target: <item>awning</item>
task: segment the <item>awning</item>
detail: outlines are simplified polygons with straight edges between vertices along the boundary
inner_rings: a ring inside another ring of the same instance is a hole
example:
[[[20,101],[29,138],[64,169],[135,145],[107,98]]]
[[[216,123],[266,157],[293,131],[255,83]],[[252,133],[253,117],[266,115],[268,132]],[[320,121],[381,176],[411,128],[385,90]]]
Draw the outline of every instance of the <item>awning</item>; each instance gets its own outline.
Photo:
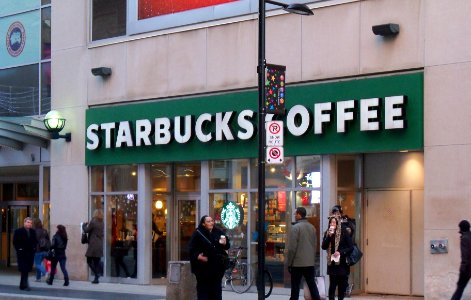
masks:
[[[16,150],[22,150],[26,144],[30,144],[44,148],[48,148],[48,142],[50,139],[50,134],[45,127],[41,118],[39,117],[0,117],[0,147],[7,147]]]

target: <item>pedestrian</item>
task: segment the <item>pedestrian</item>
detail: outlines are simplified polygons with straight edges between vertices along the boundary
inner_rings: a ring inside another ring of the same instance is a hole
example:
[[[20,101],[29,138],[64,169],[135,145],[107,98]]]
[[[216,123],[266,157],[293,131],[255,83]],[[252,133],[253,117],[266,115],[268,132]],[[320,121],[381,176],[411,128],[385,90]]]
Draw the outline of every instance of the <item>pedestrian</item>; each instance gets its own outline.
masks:
[[[348,276],[350,272],[350,268],[346,262],[346,257],[353,251],[353,243],[349,233],[348,233],[346,229],[341,226],[340,220],[333,216],[329,217],[329,229],[325,232],[322,243],[322,249],[327,250],[327,274],[329,275],[330,283],[328,291],[329,299],[335,299],[335,293],[338,286],[338,300],[343,300],[348,286]]]
[[[19,228],[14,231],[13,241],[13,245],[16,251],[17,259],[18,269],[21,275],[20,283],[19,287],[21,291],[22,290],[30,291],[28,279],[28,275],[32,270],[37,243],[36,235],[35,231],[32,227],[33,222],[30,217],[25,217],[23,227]]]
[[[111,256],[114,257],[115,266],[116,274],[117,277],[120,277],[120,273],[121,267],[125,273],[125,277],[129,278],[130,274],[126,265],[124,261],[124,258],[128,255],[129,249],[129,248],[126,241],[122,240],[116,240],[112,243],[111,252]]]
[[[304,277],[305,281],[309,288],[312,299],[319,300],[320,298],[319,292],[315,282],[315,260],[317,245],[316,236],[317,236],[315,227],[306,219],[306,209],[303,207],[298,207],[295,212],[295,218],[296,222],[292,227],[289,233],[288,238],[287,258],[286,262],[288,270],[291,275],[291,293],[290,300],[297,300],[299,297],[301,278]]]
[[[469,281],[471,277],[471,240],[470,223],[466,220],[462,220],[459,224],[460,231],[459,232],[461,235],[460,240],[461,256],[461,260],[459,272],[459,277],[456,290],[451,299],[452,300],[457,300],[461,299],[463,292]]]
[[[134,270],[131,276],[131,278],[136,278],[137,276],[137,241],[138,235],[137,224],[133,224],[132,227],[132,233],[133,239],[132,237],[131,245],[133,248],[134,267]]]
[[[43,228],[42,220],[38,219],[35,221],[34,228],[36,233],[36,237],[37,241],[38,241],[34,258],[34,262],[36,270],[36,282],[40,282],[42,277],[46,276],[47,274],[45,267],[43,264],[43,262],[51,245],[49,234],[46,229]]]
[[[332,207],[331,211],[331,215],[337,218],[340,222],[343,229],[347,231],[347,232],[350,236],[352,240],[353,244],[355,244],[355,232],[356,226],[354,222],[347,216],[343,214],[343,211],[341,206],[340,205],[336,205]],[[353,289],[354,284],[352,283],[347,285],[346,296],[350,296]],[[348,277],[350,274],[350,269],[349,272]],[[347,281],[348,283],[348,279],[347,277]]]
[[[64,286],[69,286],[69,278],[68,273],[66,267],[66,251],[68,240],[67,234],[65,226],[61,225],[57,225],[57,231],[54,235],[52,239],[51,249],[53,249],[55,254],[51,261],[51,272],[48,280],[47,281],[47,285],[52,285],[56,271],[57,263],[59,263],[62,272],[64,277]]]
[[[222,289],[221,282],[226,268],[225,261],[227,255],[226,250],[230,249],[230,242],[224,232],[214,226],[214,221],[210,216],[206,215],[201,218],[198,228],[192,234],[189,244],[189,251],[190,255],[191,271],[195,274],[197,282],[197,300],[222,300]]]
[[[94,280],[91,282],[94,284],[99,284],[99,277],[103,272],[101,263],[101,259],[103,256],[103,240],[104,234],[103,211],[100,209],[96,209],[93,214],[93,218],[88,222],[83,223],[83,231],[88,234],[88,245],[87,250],[85,255],[87,258],[87,263],[94,275]]]

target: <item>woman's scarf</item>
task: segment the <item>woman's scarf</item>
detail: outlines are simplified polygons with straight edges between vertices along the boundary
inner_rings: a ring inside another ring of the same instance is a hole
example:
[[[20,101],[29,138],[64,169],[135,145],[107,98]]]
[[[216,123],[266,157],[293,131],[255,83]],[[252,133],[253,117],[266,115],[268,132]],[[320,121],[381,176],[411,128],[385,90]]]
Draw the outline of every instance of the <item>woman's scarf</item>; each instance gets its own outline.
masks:
[[[331,258],[332,254],[336,252],[338,249],[340,241],[341,233],[341,223],[339,219],[337,219],[337,225],[334,240],[334,251],[332,251],[332,243],[330,240],[329,245],[329,246],[327,250],[327,264],[331,266],[332,262]],[[334,262],[336,266],[340,264],[340,260],[338,262]],[[330,225],[330,220],[332,219],[329,219],[329,223]]]

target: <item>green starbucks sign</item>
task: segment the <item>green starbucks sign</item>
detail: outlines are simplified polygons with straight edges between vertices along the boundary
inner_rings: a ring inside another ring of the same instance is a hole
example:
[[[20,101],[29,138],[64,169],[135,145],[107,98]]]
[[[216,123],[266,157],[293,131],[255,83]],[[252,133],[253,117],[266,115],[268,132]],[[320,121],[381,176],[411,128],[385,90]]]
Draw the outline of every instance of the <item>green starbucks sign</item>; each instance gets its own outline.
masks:
[[[239,205],[234,202],[227,202],[223,207],[221,213],[221,220],[223,225],[228,229],[233,229],[237,227],[241,224],[243,220],[243,216],[242,209]]]

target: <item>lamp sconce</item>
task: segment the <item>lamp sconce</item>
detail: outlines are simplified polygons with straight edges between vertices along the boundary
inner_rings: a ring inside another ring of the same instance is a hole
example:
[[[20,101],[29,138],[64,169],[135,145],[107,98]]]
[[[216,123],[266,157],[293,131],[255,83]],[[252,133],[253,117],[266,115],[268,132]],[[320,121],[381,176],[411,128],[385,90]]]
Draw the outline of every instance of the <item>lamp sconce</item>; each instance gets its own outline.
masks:
[[[91,71],[94,76],[108,77],[109,76],[112,74],[112,69],[108,67],[98,67],[96,68],[92,68]]]
[[[63,135],[60,135],[59,132],[64,128],[65,124],[65,120],[58,111],[52,110],[46,114],[43,121],[46,128],[49,132],[51,135],[51,139],[56,139],[63,138],[67,141],[65,142],[70,142],[71,140],[71,133],[67,133]]]
[[[375,35],[379,35],[385,37],[390,36],[394,36],[398,34],[400,30],[399,24],[391,23],[387,23],[389,24],[384,24],[372,26],[372,30]]]

